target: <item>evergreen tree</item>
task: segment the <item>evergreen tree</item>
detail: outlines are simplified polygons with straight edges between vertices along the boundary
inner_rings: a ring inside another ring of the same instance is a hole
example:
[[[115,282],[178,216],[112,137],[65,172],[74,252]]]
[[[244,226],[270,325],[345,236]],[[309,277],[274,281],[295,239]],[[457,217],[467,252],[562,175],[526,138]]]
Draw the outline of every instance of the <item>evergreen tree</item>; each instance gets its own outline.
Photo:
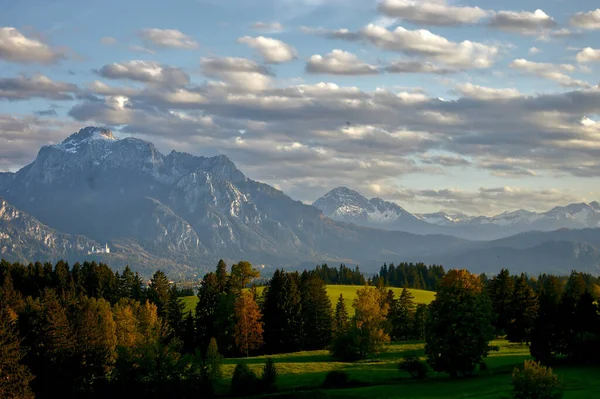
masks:
[[[182,299],[178,295],[178,290],[176,284],[169,288],[169,299],[167,304],[166,319],[169,325],[173,331],[175,337],[183,338],[184,321],[183,317],[183,313],[184,305]]]
[[[304,338],[303,349],[313,350],[322,349],[331,343],[332,329],[332,309],[331,302],[328,296],[326,286],[324,282],[317,274],[304,272],[302,276],[301,285],[302,311],[302,316],[305,334]]]
[[[514,280],[507,269],[502,269],[500,273],[491,280],[488,285],[488,291],[492,304],[493,313],[496,317],[493,323],[497,335],[505,334],[512,317],[512,304],[514,288]]]
[[[264,318],[264,331],[265,342],[269,351],[273,353],[281,353],[297,351],[301,349],[302,329],[302,313],[301,296],[298,284],[299,279],[297,273],[287,273],[283,271],[276,270],[270,282],[265,299],[263,318]]]
[[[491,326],[492,312],[490,301],[483,291],[483,286],[478,276],[472,274],[465,270],[450,270],[439,285],[435,300],[429,306],[429,314],[427,319],[425,352],[429,363],[434,370],[448,373],[452,376],[471,374],[475,368],[490,351],[489,343],[493,337],[493,327]]]
[[[195,310],[196,330],[197,337],[196,344],[199,348],[207,348],[211,338],[216,336],[216,331],[215,327],[220,294],[220,287],[215,273],[207,273],[204,277],[197,294],[198,298]]]
[[[408,289],[403,288],[400,297],[391,304],[389,317],[392,325],[392,337],[396,340],[407,340],[411,339],[414,329],[414,320],[415,308],[414,297]]]
[[[217,282],[220,292],[225,292],[225,289],[226,291],[228,285],[229,275],[227,271],[227,266],[223,259],[221,259],[218,263],[216,271],[216,276]]]
[[[215,326],[216,338],[222,353],[227,356],[232,355],[235,350],[235,329],[236,321],[235,306],[236,298],[240,295],[233,292],[227,292],[219,295],[219,299],[216,312]]]
[[[182,340],[183,348],[182,346],[183,353],[193,353],[195,349],[195,341],[196,337],[195,324],[195,320],[193,315],[191,311],[189,311],[185,318],[183,325],[183,335]]]
[[[427,304],[418,304],[414,313],[413,328],[411,335],[411,339],[421,340],[425,338],[426,324],[426,320],[428,309]]]
[[[21,340],[18,333],[16,322],[16,314],[4,303],[0,302],[0,397],[8,399],[28,399],[34,397],[29,385],[33,377],[30,371],[22,362],[23,355],[21,345]]]
[[[244,291],[238,297],[235,303],[235,316],[236,320],[234,337],[236,346],[241,353],[248,357],[250,352],[257,350],[263,343],[263,324],[261,320],[262,316],[259,308],[255,301],[253,296],[250,292]]]
[[[348,314],[346,307],[345,301],[341,292],[336,305],[334,316],[332,330],[334,337],[341,335],[346,333],[349,325]]]
[[[151,284],[148,290],[148,297],[157,307],[159,316],[164,317],[167,312],[167,306],[169,301],[170,295],[170,284],[168,279],[164,272],[158,269],[154,274],[151,280]]]
[[[129,266],[126,266],[122,274],[118,276],[117,281],[117,294],[118,298],[128,298],[140,301],[143,299],[142,285],[142,281],[138,273],[133,273]]]
[[[222,376],[221,366],[222,364],[223,358],[219,351],[216,339],[214,338],[215,337],[211,338],[207,349],[205,358],[208,368],[208,372],[210,380],[214,381],[220,379]]]
[[[535,291],[529,286],[527,278],[525,274],[521,274],[521,276],[516,280],[511,305],[511,319],[507,328],[507,339],[512,342],[529,342],[531,331],[534,325],[538,309],[538,300]]]
[[[530,353],[536,360],[546,363],[554,358],[557,354],[564,353],[564,343],[562,330],[564,321],[561,314],[561,302],[563,290],[563,285],[560,279],[554,276],[541,276],[540,281],[540,286],[538,294],[539,302],[537,316],[531,334]]]

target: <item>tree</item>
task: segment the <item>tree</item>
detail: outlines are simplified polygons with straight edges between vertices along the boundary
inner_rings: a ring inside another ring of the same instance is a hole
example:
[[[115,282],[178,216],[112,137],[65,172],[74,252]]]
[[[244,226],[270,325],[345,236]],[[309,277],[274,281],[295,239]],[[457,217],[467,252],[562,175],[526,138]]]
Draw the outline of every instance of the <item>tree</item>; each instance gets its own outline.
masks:
[[[229,289],[235,292],[238,292],[245,288],[252,280],[260,276],[260,272],[254,268],[249,262],[245,261],[240,261],[239,263],[232,265],[230,278],[229,279]]]
[[[425,351],[429,365],[436,371],[447,372],[452,376],[465,375],[471,374],[475,368],[490,351],[489,342],[493,339],[492,314],[490,301],[483,291],[483,286],[478,276],[472,274],[465,270],[450,270],[439,284],[436,298],[429,306],[429,312],[426,324],[426,340]]]
[[[227,271],[227,266],[223,259],[221,259],[218,263],[216,271],[216,278],[218,287],[220,292],[225,292],[225,289],[226,291],[228,285],[229,275]]]
[[[529,285],[525,274],[521,274],[515,283],[511,305],[511,318],[506,330],[507,334],[507,339],[512,342],[529,342],[532,328],[533,328],[538,309],[538,299],[536,293]]]
[[[0,303],[0,397],[8,399],[28,399],[34,397],[29,385],[33,377],[30,371],[22,362],[23,356],[23,352],[21,346],[21,340],[18,333],[16,322],[16,315],[5,303]]]
[[[396,340],[406,340],[411,339],[414,329],[414,320],[415,308],[414,297],[408,289],[404,288],[403,289],[400,296],[397,300],[393,301],[390,307],[390,313],[389,317],[391,322],[392,330],[392,337]]]
[[[426,324],[426,318],[428,311],[428,306],[425,304],[418,304],[414,313],[413,328],[410,338],[420,340],[425,338]]]
[[[272,353],[281,353],[297,351],[301,349],[303,329],[302,322],[302,313],[301,296],[299,288],[299,278],[297,273],[287,273],[284,271],[276,270],[271,280],[266,294],[263,313],[265,334],[265,343],[268,349]]]
[[[157,270],[152,277],[150,286],[148,290],[148,296],[151,301],[157,306],[158,314],[162,317],[166,315],[168,302],[170,297],[170,284],[168,279],[164,272]]]
[[[492,303],[492,308],[495,319],[493,323],[497,335],[505,334],[512,317],[512,304],[514,288],[514,280],[507,269],[502,269],[498,275],[493,277],[488,286],[489,295]]]
[[[182,299],[178,295],[178,290],[176,285],[169,288],[169,297],[168,302],[166,308],[166,319],[170,326],[173,330],[175,336],[181,339],[183,336],[184,323],[183,314],[184,305]]]
[[[531,331],[530,354],[537,360],[545,363],[553,359],[557,354],[564,353],[563,326],[563,322],[561,312],[561,304],[563,289],[563,284],[560,279],[554,276],[546,276],[542,275],[540,279],[540,287],[538,292],[539,304],[537,315],[534,325]]]
[[[332,311],[331,302],[328,296],[326,286],[323,280],[316,273],[303,272],[301,282],[302,316],[304,327],[304,336],[303,349],[313,350],[322,349],[331,343],[332,330]]]
[[[235,367],[231,382],[231,393],[235,395],[250,395],[256,393],[258,390],[260,381],[254,372],[248,368],[248,366],[244,363],[238,363]]]
[[[344,334],[348,329],[349,322],[348,319],[348,313],[346,308],[345,301],[341,292],[336,305],[335,311],[332,330],[333,330],[334,337]]]
[[[140,301],[142,300],[143,293],[142,290],[142,280],[136,271],[135,275],[127,264],[122,274],[118,276],[117,281],[117,296],[120,298],[128,298]]]
[[[221,364],[222,366],[223,356],[219,352],[217,342],[215,338],[211,338],[206,353],[206,362],[208,369],[208,373],[210,381],[216,381],[222,377]]]
[[[380,291],[365,286],[364,288],[357,290],[357,295],[353,303],[355,314],[353,320],[353,327],[356,331],[358,338],[359,354],[359,358],[363,359],[373,354],[378,354],[385,344],[389,343],[390,339],[389,335],[385,332],[384,328],[387,317],[389,311],[389,307],[386,302],[382,300]]]
[[[204,277],[197,294],[198,299],[195,310],[196,330],[197,337],[196,340],[196,345],[203,350],[208,346],[211,338],[216,336],[216,330],[215,328],[220,292],[219,284],[215,273],[207,273]]]
[[[268,393],[276,391],[276,382],[278,374],[278,371],[272,358],[266,358],[264,363],[263,370],[261,380],[263,391]]]
[[[518,399],[560,399],[563,395],[563,388],[558,378],[553,372],[551,368],[547,368],[538,363],[533,361],[525,360],[524,364],[522,368],[515,368],[512,375],[513,393],[513,398]]]
[[[236,319],[235,330],[235,343],[239,351],[248,357],[250,352],[252,352],[259,348],[263,343],[263,326],[261,320],[262,316],[259,308],[250,292],[243,291],[236,300],[235,305],[235,315]]]

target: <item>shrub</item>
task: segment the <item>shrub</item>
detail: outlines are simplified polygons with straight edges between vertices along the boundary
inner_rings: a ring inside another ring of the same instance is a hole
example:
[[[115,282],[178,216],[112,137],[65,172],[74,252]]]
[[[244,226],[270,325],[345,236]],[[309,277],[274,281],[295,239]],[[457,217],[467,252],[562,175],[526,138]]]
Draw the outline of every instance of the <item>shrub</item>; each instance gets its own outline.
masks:
[[[341,361],[349,362],[354,361],[361,359],[359,344],[357,337],[354,330],[350,329],[344,333],[337,336],[333,341],[331,349],[331,355],[335,358]]]
[[[514,399],[560,399],[563,395],[563,391],[562,386],[558,378],[553,372],[551,368],[544,367],[538,362],[525,360],[523,368],[515,368],[512,375],[513,395]]]
[[[398,366],[399,370],[409,373],[413,379],[425,379],[429,370],[426,364],[417,357],[416,354],[412,353],[404,357]]]
[[[323,383],[323,388],[341,388],[349,386],[350,381],[348,373],[342,371],[334,370],[329,372],[328,372]]]
[[[278,372],[274,362],[272,358],[267,358],[264,365],[263,370],[261,382],[262,382],[264,392],[274,392],[276,389],[276,381]]]
[[[238,395],[250,395],[256,393],[258,390],[260,381],[253,371],[249,369],[245,363],[238,363],[235,368],[232,378],[231,385],[231,393]]]

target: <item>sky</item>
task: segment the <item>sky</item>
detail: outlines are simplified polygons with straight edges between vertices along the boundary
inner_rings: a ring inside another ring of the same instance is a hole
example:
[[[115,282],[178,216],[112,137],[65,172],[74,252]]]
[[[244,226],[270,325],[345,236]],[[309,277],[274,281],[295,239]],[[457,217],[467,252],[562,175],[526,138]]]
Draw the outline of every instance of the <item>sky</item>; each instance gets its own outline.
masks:
[[[365,195],[395,201],[412,213],[443,211],[490,215],[522,208],[541,212],[567,203],[600,200],[600,9],[596,0],[503,0],[225,0],[121,1],[24,0],[2,3],[0,17],[0,171],[15,171],[34,160],[40,146],[58,143],[85,126],[107,126],[119,137],[134,136],[151,141],[165,154],[174,149],[204,156],[226,154],[248,177],[273,185],[295,199],[310,203],[337,186],[346,186]]]

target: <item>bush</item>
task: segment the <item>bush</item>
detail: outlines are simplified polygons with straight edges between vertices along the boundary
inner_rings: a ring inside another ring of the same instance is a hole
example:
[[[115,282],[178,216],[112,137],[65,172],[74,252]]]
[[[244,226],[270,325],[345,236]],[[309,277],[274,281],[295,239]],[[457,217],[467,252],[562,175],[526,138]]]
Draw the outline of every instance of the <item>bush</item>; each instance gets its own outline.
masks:
[[[235,368],[232,378],[231,385],[231,393],[238,395],[248,395],[255,394],[258,390],[260,381],[253,371],[249,369],[245,363],[238,363]]]
[[[347,372],[334,370],[329,372],[328,372],[323,383],[323,388],[343,388],[348,386],[350,382],[349,376]]]
[[[427,365],[422,361],[413,353],[405,356],[398,366],[399,370],[409,373],[413,379],[425,379],[429,370]]]
[[[278,372],[274,362],[272,358],[267,358],[264,365],[263,369],[262,380],[261,380],[263,387],[263,392],[272,392],[276,391],[276,381]]]
[[[523,368],[515,368],[512,375],[513,393],[513,398],[518,399],[560,399],[563,395],[563,391],[562,386],[558,378],[553,372],[551,368],[544,367],[538,362],[525,360]]]
[[[357,336],[352,329],[344,333],[337,336],[334,340],[332,344],[331,351],[331,355],[335,358],[341,361],[349,362],[359,360],[361,359],[360,350],[358,341]]]

